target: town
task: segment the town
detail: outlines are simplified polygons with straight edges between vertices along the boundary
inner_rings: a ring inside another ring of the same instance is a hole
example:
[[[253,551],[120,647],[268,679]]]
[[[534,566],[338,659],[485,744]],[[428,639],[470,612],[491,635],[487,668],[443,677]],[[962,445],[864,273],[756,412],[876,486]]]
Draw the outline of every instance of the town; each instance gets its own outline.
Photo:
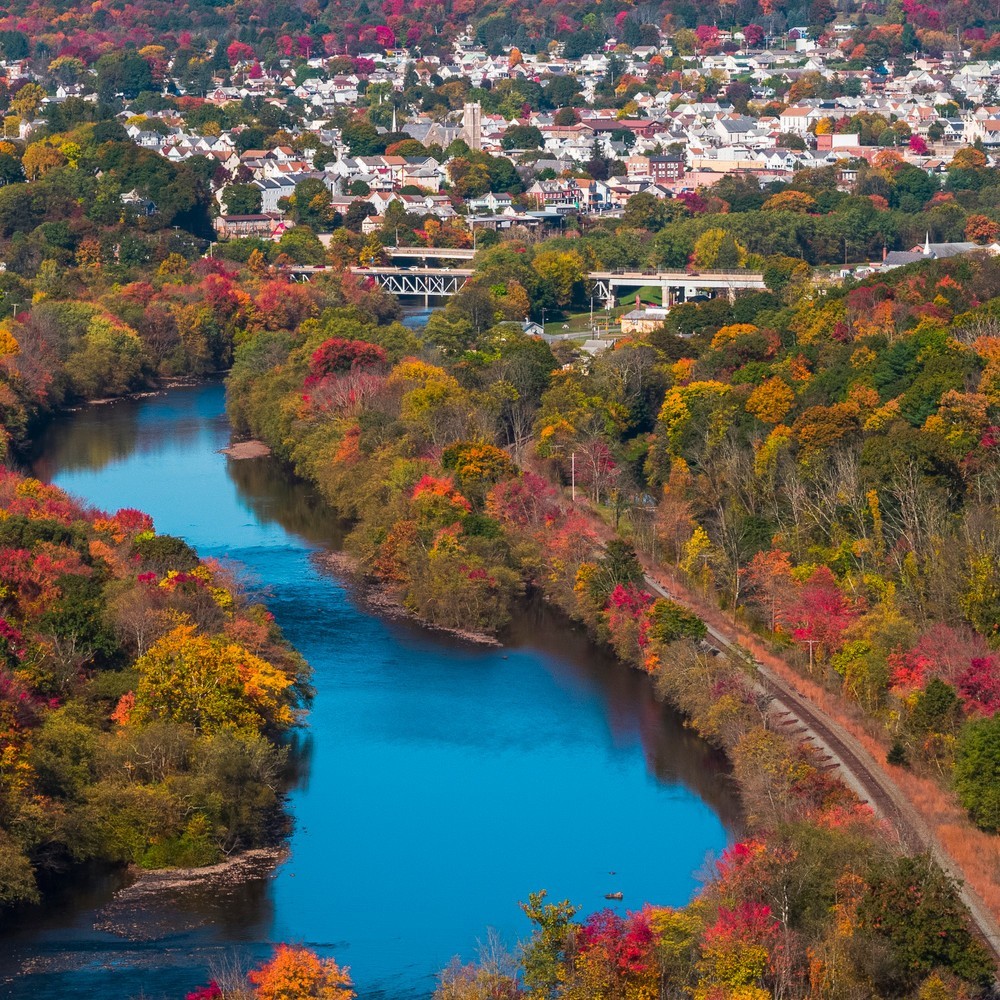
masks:
[[[384,262],[379,245],[472,249],[505,231],[534,240],[606,218],[649,226],[732,206],[733,195],[774,194],[767,207],[801,213],[823,213],[823,200],[789,189],[804,171],[833,176],[833,192],[867,195],[876,207],[888,208],[886,172],[895,173],[893,208],[945,198],[951,172],[988,165],[1000,142],[1000,61],[989,61],[987,42],[899,24],[867,25],[864,17],[816,28],[792,27],[775,36],[756,23],[728,31],[706,26],[670,33],[619,14],[621,35],[580,53],[576,34],[531,53],[470,27],[437,56],[397,45],[391,28],[377,28],[369,51],[317,54],[312,36],[277,38],[277,58],[262,60],[249,43],[233,42],[198,59],[169,57],[163,46],[148,45],[130,54],[101,57],[93,74],[79,58],[60,56],[41,72],[33,59],[8,59],[2,64],[13,95],[4,133],[24,144],[22,170],[30,182],[70,156],[42,134],[63,111],[112,96],[124,100],[119,118],[132,142],[175,164],[194,161],[212,189],[214,237],[246,260],[249,239],[278,244],[294,264],[321,266],[340,226],[372,238],[359,263]],[[928,229],[921,241],[872,249],[845,237],[836,253],[808,263],[833,267],[840,277],[995,245],[997,226],[976,215],[959,240]],[[156,216],[158,192],[149,188],[121,193],[122,204],[138,216]],[[285,238],[298,225],[321,239]]]

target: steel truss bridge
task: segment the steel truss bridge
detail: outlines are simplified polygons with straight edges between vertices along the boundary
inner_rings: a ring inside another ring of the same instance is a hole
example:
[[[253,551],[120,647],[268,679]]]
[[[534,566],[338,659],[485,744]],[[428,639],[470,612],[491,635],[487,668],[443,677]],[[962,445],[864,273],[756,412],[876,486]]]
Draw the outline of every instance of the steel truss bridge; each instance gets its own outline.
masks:
[[[373,279],[384,291],[397,296],[413,296],[422,297],[427,305],[431,297],[449,297],[455,295],[475,272],[470,268],[450,268],[424,267],[403,268],[388,266],[364,267],[351,268],[352,273]]]

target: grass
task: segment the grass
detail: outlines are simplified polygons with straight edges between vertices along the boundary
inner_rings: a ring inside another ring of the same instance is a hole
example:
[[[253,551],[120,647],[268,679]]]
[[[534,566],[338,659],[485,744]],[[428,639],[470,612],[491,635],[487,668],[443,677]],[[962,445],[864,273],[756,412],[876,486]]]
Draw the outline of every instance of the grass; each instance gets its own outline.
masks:
[[[547,320],[544,325],[545,333],[550,335],[571,334],[579,334],[582,340],[591,335],[591,314],[589,308],[584,311],[569,314],[559,319]],[[607,328],[610,316],[612,333],[617,333],[621,316],[635,308],[635,294],[621,301],[610,311],[606,310],[601,302],[594,301],[593,323],[597,330],[601,331]],[[660,305],[660,288],[646,287],[638,291],[644,305]]]

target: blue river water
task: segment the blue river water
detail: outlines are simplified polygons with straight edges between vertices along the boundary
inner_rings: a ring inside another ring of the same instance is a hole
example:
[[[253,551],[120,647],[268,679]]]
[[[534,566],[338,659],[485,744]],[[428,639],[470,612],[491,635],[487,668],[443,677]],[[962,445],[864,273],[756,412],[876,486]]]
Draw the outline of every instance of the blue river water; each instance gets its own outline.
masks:
[[[311,493],[271,459],[232,460],[219,452],[229,441],[222,385],[206,385],[82,410],[52,427],[35,471],[100,508],[138,507],[153,515],[158,531],[181,535],[203,554],[236,562],[264,595],[284,631],[314,667],[316,695],[301,748],[301,776],[288,799],[294,822],[289,859],[274,873],[221,893],[188,891],[149,908],[146,933],[122,936],[97,918],[119,881],[110,876],[96,878],[0,935],[0,994],[19,998],[184,997],[221,961],[253,963],[280,941],[304,943],[350,966],[360,997],[428,997],[438,972],[454,954],[470,960],[490,927],[512,946],[529,931],[517,902],[539,888],[591,911],[606,905],[635,910],[646,901],[677,906],[691,898],[708,857],[723,850],[740,824],[735,797],[721,760],[654,699],[648,680],[595,651],[580,632],[539,604],[524,606],[502,649],[480,648],[368,612],[314,557],[339,542],[340,526]],[[622,903],[605,903],[605,892],[622,891]]]

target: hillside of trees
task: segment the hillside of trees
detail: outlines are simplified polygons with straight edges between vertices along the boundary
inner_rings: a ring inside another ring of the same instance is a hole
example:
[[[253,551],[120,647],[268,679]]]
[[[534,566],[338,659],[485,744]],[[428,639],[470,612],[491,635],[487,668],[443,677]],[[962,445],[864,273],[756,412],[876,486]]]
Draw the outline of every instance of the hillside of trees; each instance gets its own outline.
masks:
[[[53,7],[15,0],[0,21],[0,55],[7,59],[65,60],[56,68],[69,75],[80,65],[93,66],[115,85],[137,91],[147,89],[169,57],[180,59],[197,81],[201,66],[226,68],[233,55],[253,58],[265,64],[293,56],[353,55],[405,45],[429,56],[446,49],[457,35],[467,31],[488,50],[511,44],[527,52],[544,51],[551,40],[563,43],[570,55],[599,50],[610,37],[631,46],[658,43],[657,28],[672,32],[704,26],[727,28],[754,25],[778,34],[792,27],[809,27],[821,34],[842,11],[832,0],[739,0],[735,3],[694,4],[685,0],[666,0],[638,5],[619,3],[604,9],[584,0],[553,0],[544,4],[477,4],[467,0],[418,0],[410,5],[397,0],[331,0],[310,5],[188,2],[177,4],[148,0],[140,5],[65,3]],[[864,29],[870,18],[896,25],[909,24],[911,33],[929,33],[928,46],[944,43],[958,30],[982,46],[993,47],[998,23],[996,8],[982,0],[962,4],[940,0],[924,3],[875,1],[842,9],[845,15],[861,21],[858,43],[892,44],[890,37],[868,36]]]

